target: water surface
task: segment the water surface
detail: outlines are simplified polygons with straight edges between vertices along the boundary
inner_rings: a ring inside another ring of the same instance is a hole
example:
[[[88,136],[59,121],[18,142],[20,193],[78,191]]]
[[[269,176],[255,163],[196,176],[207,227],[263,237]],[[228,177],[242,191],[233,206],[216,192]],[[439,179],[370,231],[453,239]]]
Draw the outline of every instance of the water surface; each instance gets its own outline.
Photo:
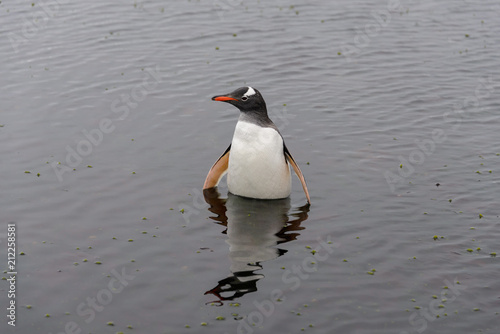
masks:
[[[399,1],[273,1],[193,1],[96,2],[2,3],[2,59],[0,127],[0,167],[3,177],[1,200],[3,222],[17,223],[17,265],[17,328],[0,323],[1,332],[35,333],[192,333],[497,333],[499,329],[499,258],[489,254],[499,252],[499,93],[500,11],[496,1]],[[258,88],[266,99],[269,112],[306,177],[313,204],[307,209],[300,184],[295,177],[291,199],[273,202],[247,200],[228,195],[223,181],[218,196],[205,198],[200,188],[211,165],[229,144],[239,112],[234,107],[210,101],[210,96],[226,93],[245,84]],[[7,284],[1,284],[2,305],[6,306]],[[6,254],[6,226],[0,244]],[[8,265],[3,255],[2,270]]]

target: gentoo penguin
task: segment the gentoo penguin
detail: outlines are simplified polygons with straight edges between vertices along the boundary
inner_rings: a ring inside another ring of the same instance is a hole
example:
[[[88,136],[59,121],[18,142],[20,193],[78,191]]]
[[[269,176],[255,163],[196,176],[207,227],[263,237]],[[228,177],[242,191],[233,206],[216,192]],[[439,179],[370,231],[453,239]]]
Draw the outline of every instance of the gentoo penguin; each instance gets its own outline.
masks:
[[[221,178],[227,173],[228,190],[233,194],[245,197],[260,199],[279,199],[288,197],[291,192],[291,175],[289,165],[291,165],[302,184],[308,202],[310,205],[310,198],[304,177],[300,169],[288,150],[278,129],[268,116],[265,102],[259,91],[251,87],[241,87],[226,95],[213,96],[212,100],[226,102],[233,105],[239,109],[240,113],[231,144],[218,160],[214,164],[207,175],[203,189],[209,189],[217,186]]]

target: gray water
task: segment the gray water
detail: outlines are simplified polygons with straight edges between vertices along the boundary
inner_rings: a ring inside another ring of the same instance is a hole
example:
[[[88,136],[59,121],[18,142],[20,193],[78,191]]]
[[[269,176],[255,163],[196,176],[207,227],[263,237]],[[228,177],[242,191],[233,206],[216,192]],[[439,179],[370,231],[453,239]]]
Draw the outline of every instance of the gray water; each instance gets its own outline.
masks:
[[[227,1],[54,1],[1,3],[0,150],[2,229],[0,237],[2,277],[7,278],[7,222],[17,224],[16,327],[7,324],[8,282],[0,282],[1,333],[300,333],[498,333],[500,328],[500,255],[499,229],[500,155],[498,127],[500,119],[500,4],[496,1]],[[201,191],[207,171],[230,142],[238,114],[237,108],[209,100],[246,84],[261,90],[270,113],[307,180],[313,204],[308,208],[299,181],[294,177],[291,199],[268,202],[228,196],[224,179],[216,194],[207,194],[207,203]]]

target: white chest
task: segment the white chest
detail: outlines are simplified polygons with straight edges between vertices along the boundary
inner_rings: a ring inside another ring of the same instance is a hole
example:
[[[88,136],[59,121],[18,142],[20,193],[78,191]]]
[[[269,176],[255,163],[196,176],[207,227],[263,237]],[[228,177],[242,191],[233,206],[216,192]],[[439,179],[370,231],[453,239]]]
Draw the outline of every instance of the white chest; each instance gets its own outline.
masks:
[[[290,195],[291,189],[291,183],[290,170],[285,158],[283,150],[283,140],[281,136],[275,129],[267,127],[263,127],[243,121],[239,121],[236,126],[233,138],[229,157],[228,174],[227,179],[229,191],[234,194],[247,197],[266,199],[286,198]]]

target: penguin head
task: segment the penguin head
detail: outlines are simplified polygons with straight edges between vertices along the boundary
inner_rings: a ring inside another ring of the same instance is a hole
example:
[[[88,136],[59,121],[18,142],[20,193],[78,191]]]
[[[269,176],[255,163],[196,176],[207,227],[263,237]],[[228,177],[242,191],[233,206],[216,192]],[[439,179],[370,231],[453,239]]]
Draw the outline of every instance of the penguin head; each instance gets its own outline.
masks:
[[[265,102],[262,96],[258,90],[251,87],[241,87],[228,94],[215,96],[211,100],[217,101],[221,101],[226,102],[233,105],[238,108],[242,112],[248,112],[263,111],[267,111]]]

